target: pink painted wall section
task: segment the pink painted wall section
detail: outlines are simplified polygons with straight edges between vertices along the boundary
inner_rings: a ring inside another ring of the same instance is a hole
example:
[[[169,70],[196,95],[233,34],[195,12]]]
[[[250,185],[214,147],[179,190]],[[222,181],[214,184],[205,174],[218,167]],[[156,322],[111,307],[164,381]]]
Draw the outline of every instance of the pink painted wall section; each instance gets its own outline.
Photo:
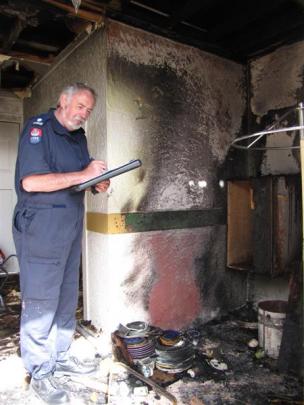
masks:
[[[164,235],[157,233],[150,240],[151,247],[154,253],[154,257],[155,275],[156,279],[150,293],[149,304],[149,312],[152,324],[164,328],[181,328],[195,320],[198,316],[201,310],[200,295],[193,271],[193,260],[196,255],[197,248],[200,241],[197,239],[189,238],[189,234],[178,235],[174,238],[169,239]]]

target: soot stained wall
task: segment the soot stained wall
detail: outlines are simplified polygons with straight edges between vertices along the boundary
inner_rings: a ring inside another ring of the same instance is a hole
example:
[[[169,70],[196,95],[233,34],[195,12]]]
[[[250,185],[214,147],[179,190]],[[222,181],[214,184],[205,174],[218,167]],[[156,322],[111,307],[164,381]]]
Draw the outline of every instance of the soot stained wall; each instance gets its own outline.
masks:
[[[292,45],[282,47],[269,54],[254,60],[250,64],[250,95],[251,125],[249,129],[250,133],[261,130],[274,123],[276,119],[289,111],[304,99],[304,63],[303,58],[304,42],[300,41]],[[250,156],[250,174],[254,176],[295,174],[300,173],[300,161],[299,150],[288,149],[282,150],[251,151]],[[290,275],[273,280],[266,277],[255,276],[252,282],[250,293],[253,301],[257,302],[267,299],[288,299],[288,282]],[[265,147],[292,146],[299,145],[299,134],[295,131],[269,135],[263,139]],[[293,111],[281,122],[280,128],[290,127],[298,124],[297,112]]]
[[[141,31],[116,24],[111,24],[108,31],[108,86],[107,90],[109,137],[109,142],[115,145],[119,143],[120,147],[109,158],[117,161],[124,154],[132,152],[144,162],[142,195],[135,206],[129,206],[122,195],[118,199],[122,202],[120,206],[113,206],[113,210],[124,208],[144,211],[153,210],[203,208],[223,206],[223,193],[218,184],[220,167],[224,163],[231,140],[240,132],[245,106],[245,91],[244,72],[241,66],[189,47],[184,46]]]
[[[265,56],[252,61],[250,65],[251,77],[250,87],[251,98],[250,103],[252,115],[251,126],[250,131],[263,130],[290,109],[304,99],[304,64],[303,60],[304,42],[302,41],[289,46],[285,46]],[[300,172],[300,164],[299,153],[295,150],[287,149],[285,150],[267,150],[264,152],[252,152],[251,156],[252,170],[252,175],[292,174]],[[294,131],[292,132],[284,132],[280,134],[268,135],[264,140],[265,146],[271,147],[284,146],[291,146],[299,144],[298,133]],[[294,112],[281,123],[280,127],[289,127],[297,124],[297,116]]]
[[[240,133],[246,106],[245,73],[241,66],[189,47],[116,23],[110,23],[107,32],[107,116],[108,160],[110,167],[136,157],[143,161],[143,167],[135,173],[114,179],[108,201],[109,212],[161,212],[164,216],[177,210],[197,210],[198,217],[202,210],[226,210],[226,188],[219,185],[221,169],[224,165],[231,140]],[[113,330],[119,322],[142,319],[162,327],[181,328],[199,318],[205,320],[245,301],[244,279],[237,278],[226,270],[225,260],[226,244],[226,225],[221,222],[196,229],[191,228],[145,232],[109,236],[109,249],[116,252],[108,264],[110,270],[99,284],[111,286],[111,295],[117,297],[111,319],[102,319],[102,314],[96,314],[95,322],[105,330]],[[101,299],[106,306],[107,295]]]

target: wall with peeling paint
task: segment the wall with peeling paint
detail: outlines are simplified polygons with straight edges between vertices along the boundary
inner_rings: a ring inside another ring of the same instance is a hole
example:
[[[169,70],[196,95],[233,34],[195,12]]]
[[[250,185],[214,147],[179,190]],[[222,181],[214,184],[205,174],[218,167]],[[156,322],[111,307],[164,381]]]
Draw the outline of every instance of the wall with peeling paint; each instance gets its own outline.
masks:
[[[250,67],[251,71],[251,97],[250,104],[252,113],[257,124],[263,125],[264,129],[268,124],[272,124],[275,118],[280,116],[289,108],[304,100],[304,88],[303,84],[304,76],[304,64],[303,60],[304,42],[299,42],[292,45],[282,47],[271,53],[252,62]],[[262,175],[275,174],[286,174],[299,173],[300,169],[300,161],[298,151],[286,150],[268,150],[262,154],[259,170]],[[266,146],[270,147],[277,146],[283,146],[299,144],[296,132],[284,132],[280,134],[269,135],[266,139]],[[295,115],[290,120],[282,123],[282,127],[295,125],[297,122]]]
[[[143,165],[141,169],[113,179],[108,200],[109,213],[190,210],[219,209],[226,209],[226,189],[219,186],[221,168],[225,161],[230,142],[240,132],[246,105],[245,72],[242,66],[187,46],[178,44],[151,34],[116,23],[110,23],[107,32],[107,118],[108,160],[110,168],[134,158],[142,159]],[[199,228],[108,235],[108,256],[97,255],[96,246],[106,236],[93,232],[89,234],[90,245],[95,245],[96,254],[90,255],[91,268],[100,268],[100,273],[94,275],[94,290],[97,284],[110,293],[94,294],[94,304],[90,309],[90,317],[95,325],[107,332],[112,331],[119,323],[134,320],[143,320],[165,328],[180,328],[189,325],[197,319],[206,321],[228,309],[241,304],[246,300],[246,276],[242,277],[226,270],[226,225],[218,225]],[[107,271],[102,271],[102,264],[107,260]]]
[[[250,130],[254,132],[264,129],[284,113],[304,99],[304,62],[303,58],[304,48],[304,41],[282,47],[267,55],[252,61],[250,65],[251,79],[249,84],[251,97],[250,102],[252,117]],[[264,175],[291,174],[300,173],[300,158],[298,150],[285,149],[287,150],[269,150],[251,153],[251,162],[255,168],[252,175]],[[266,277],[255,277],[252,281],[251,295],[253,300],[257,302],[266,299],[288,299],[288,275],[275,280],[270,280]],[[299,145],[299,134],[295,131],[266,136],[265,141],[265,147],[284,146],[294,146]],[[292,113],[281,123],[280,127],[287,127],[297,125],[297,113]]]
[[[244,72],[241,66],[193,48],[178,44],[142,31],[128,28],[122,25],[111,24],[108,31],[108,55],[107,118],[108,125],[109,155],[110,163],[117,164],[131,158],[141,158],[144,164],[142,171],[133,176],[131,200],[125,178],[121,177],[115,181],[115,198],[109,201],[109,211],[183,209],[215,207],[222,203],[224,192],[219,186],[218,169],[224,162],[231,141],[240,131],[245,105],[245,91]]]
[[[91,308],[91,317],[95,326],[108,333],[119,324],[139,320],[145,321],[164,328],[181,328],[191,324],[195,320],[207,321],[225,312],[228,308],[232,308],[244,303],[246,296],[246,276],[240,278],[237,274],[225,270],[225,255],[223,251],[225,244],[225,226],[207,227],[190,230],[176,230],[157,232],[147,232],[139,234],[117,235],[106,236],[92,233],[89,234],[89,243],[92,247],[91,254],[91,269],[96,283],[89,294],[94,303]],[[108,261],[101,263],[98,243],[104,243],[106,237],[108,241]],[[102,293],[98,293],[98,284]]]

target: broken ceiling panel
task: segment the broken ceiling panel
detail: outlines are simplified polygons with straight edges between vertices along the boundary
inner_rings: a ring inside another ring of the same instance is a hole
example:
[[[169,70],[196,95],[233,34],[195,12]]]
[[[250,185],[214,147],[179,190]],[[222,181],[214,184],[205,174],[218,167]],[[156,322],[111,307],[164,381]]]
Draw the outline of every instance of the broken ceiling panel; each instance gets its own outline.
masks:
[[[30,86],[58,57],[65,48],[76,40],[79,35],[90,32],[103,25],[105,17],[110,18],[195,47],[244,64],[250,59],[274,50],[278,47],[304,39],[304,0],[298,0],[227,0],[181,0],[177,2],[172,0],[5,0],[0,2],[0,69],[5,69],[1,60],[8,56],[19,62],[21,67],[30,68],[24,63],[31,63],[34,75],[26,81],[20,77],[20,70],[13,73],[9,83],[3,83],[7,76],[2,74],[1,87],[16,89],[21,85]]]
[[[102,9],[99,7],[99,13],[81,10],[76,13],[74,6],[70,1],[44,0],[40,1],[34,0],[27,1],[23,0],[8,0],[0,3],[0,49],[1,88],[14,89],[14,90],[30,86],[36,80],[51,66],[57,56],[81,33],[88,30],[88,26],[92,23],[97,24],[102,21]],[[5,57],[11,57],[10,62],[18,62],[19,69],[12,68],[5,63],[1,63],[1,59],[5,59]]]

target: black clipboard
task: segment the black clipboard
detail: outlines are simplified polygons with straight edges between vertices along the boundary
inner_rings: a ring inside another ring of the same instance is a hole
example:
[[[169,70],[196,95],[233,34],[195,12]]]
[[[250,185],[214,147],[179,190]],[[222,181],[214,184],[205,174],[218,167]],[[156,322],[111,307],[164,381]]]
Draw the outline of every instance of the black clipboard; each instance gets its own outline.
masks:
[[[79,192],[84,190],[90,187],[94,187],[97,184],[103,181],[135,169],[141,166],[142,162],[138,159],[134,160],[132,160],[129,162],[123,165],[117,167],[113,169],[109,170],[98,176],[87,181],[74,186],[71,188],[73,192]]]

